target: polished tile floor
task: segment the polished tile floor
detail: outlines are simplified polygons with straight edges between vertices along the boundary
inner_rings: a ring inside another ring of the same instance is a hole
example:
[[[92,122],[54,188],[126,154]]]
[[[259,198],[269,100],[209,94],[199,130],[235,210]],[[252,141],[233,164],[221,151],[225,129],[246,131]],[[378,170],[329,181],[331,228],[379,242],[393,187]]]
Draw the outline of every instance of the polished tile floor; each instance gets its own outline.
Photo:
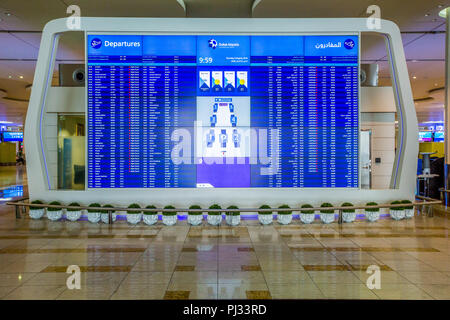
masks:
[[[72,222],[65,221],[53,222],[46,220],[33,221],[26,217],[16,220],[13,208],[1,204],[0,209],[0,298],[7,299],[265,299],[450,299],[449,219],[441,216],[429,217],[417,215],[413,220],[395,221],[384,218],[373,224],[362,220],[353,223],[324,225],[317,221],[311,225],[302,225],[297,219],[290,226],[262,226],[255,220],[245,220],[237,227],[188,226],[185,219],[168,228],[160,224],[155,226],[131,225],[119,220],[111,226],[102,224],[94,225],[86,221]],[[66,272],[68,265],[78,265],[81,270],[81,289],[70,290],[65,284],[69,276]],[[365,285],[369,275],[366,271],[369,265],[378,265],[381,271],[381,288],[371,290]]]
[[[176,226],[166,227],[159,223],[155,226],[131,225],[122,220],[110,225],[100,224],[94,225],[86,221],[71,222],[67,221],[52,222],[45,219],[36,221],[27,218],[15,219],[14,208],[0,203],[0,299],[272,299],[450,299],[450,267],[449,224],[450,210],[439,208],[441,215],[432,217],[417,215],[412,220],[394,221],[385,217],[374,223],[358,220],[351,224],[336,224],[324,225],[318,221],[311,225],[303,225],[296,219],[290,226],[262,226],[255,220],[244,220],[239,227],[213,227],[206,225],[191,227],[182,219]],[[26,193],[26,174],[19,168],[0,168],[1,186],[23,184]],[[78,265],[81,271],[81,289],[69,290],[66,283],[69,276],[66,272],[69,265]],[[366,271],[373,264],[381,269],[381,289],[371,289],[365,284],[370,275]]]

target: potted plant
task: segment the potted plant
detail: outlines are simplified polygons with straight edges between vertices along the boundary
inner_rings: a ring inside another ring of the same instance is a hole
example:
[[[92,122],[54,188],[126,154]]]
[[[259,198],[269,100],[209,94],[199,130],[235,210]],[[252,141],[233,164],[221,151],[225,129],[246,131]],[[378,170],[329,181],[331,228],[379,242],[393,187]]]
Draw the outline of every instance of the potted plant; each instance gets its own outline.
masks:
[[[49,220],[54,221],[60,220],[62,217],[62,210],[61,208],[47,207],[47,216]],[[54,202],[49,203],[49,205],[54,205],[61,206],[61,203],[57,201],[52,201]]]
[[[321,219],[323,223],[328,224],[333,222],[335,218],[335,213],[333,209],[326,209],[324,208],[329,208],[334,206],[330,203],[322,203],[320,207],[325,209],[320,209],[320,219]]]
[[[365,214],[367,218],[370,222],[373,222],[378,220],[380,216],[380,208],[366,208],[365,210]],[[379,205],[375,202],[370,202],[366,203],[366,206],[375,206]]]
[[[127,210],[127,216],[126,214],[127,221],[128,223],[133,224],[137,224],[141,221],[142,217],[142,211],[134,210]],[[139,204],[133,203],[128,206],[128,209],[139,209],[141,208]]]
[[[222,213],[220,212],[208,212],[207,221],[209,224],[215,226],[220,225],[220,224],[222,220]],[[214,204],[210,206],[209,209],[215,209],[217,210],[222,209],[220,205],[216,204]]]
[[[81,213],[82,213],[80,208],[67,208],[66,211],[66,218],[71,221],[76,221],[81,218]],[[69,207],[80,207],[80,204],[76,202],[73,202],[69,204]]]
[[[177,221],[177,212],[173,211],[174,212],[163,212],[162,217],[162,223],[168,226],[175,225]],[[175,209],[175,207],[170,205],[168,205],[163,208],[165,209]]]
[[[203,211],[192,211],[188,212],[188,223],[195,226],[201,224],[203,219],[202,212]],[[200,209],[202,208],[198,205],[192,205],[188,208],[191,209]]]
[[[91,203],[89,206],[89,208],[97,208],[95,209],[88,209],[87,211],[88,221],[92,223],[97,223],[100,221],[101,217],[101,209],[97,209],[101,207],[102,206],[98,203]]]
[[[349,223],[355,221],[356,217],[356,210],[353,208],[349,208],[347,209],[343,209],[342,211],[342,215],[343,221]],[[348,202],[345,202],[340,206],[345,207],[353,207],[353,204]]]
[[[306,223],[304,224],[309,224],[313,222],[315,218],[315,214],[314,210],[303,210],[301,211],[300,212],[300,218],[301,222]],[[305,204],[300,207],[302,208],[313,208],[313,206],[309,204]]]
[[[405,214],[405,218],[412,218],[414,215],[414,206],[410,205],[412,206],[405,206],[404,209]],[[411,204],[413,203],[409,200],[404,200],[400,202],[404,204]]]
[[[30,218],[35,219],[40,219],[43,217],[44,213],[45,212],[44,207],[38,207],[30,206],[29,209],[29,214]],[[43,202],[39,200],[35,200],[30,203],[32,204],[43,204]]]
[[[271,211],[259,211],[258,214],[258,218],[261,224],[266,225],[268,225],[272,223],[273,221],[273,212]],[[266,205],[262,205],[261,207],[260,205],[260,209],[271,209],[270,206]]]
[[[110,223],[109,222],[109,211],[112,211],[112,222],[115,222],[117,218],[117,215],[115,211],[114,210],[110,210],[109,208],[113,208],[113,206],[109,204],[105,204],[107,205],[104,205],[102,210],[101,211],[101,221],[106,224]]]
[[[390,208],[390,216],[395,220],[401,220],[401,219],[405,218],[405,212],[404,207],[392,207],[394,208]],[[390,203],[394,205],[398,204],[402,204],[402,202],[397,200]]]
[[[148,225],[152,225],[156,223],[158,219],[158,215],[156,211],[144,211],[143,215],[143,219],[144,223]],[[147,208],[145,209],[155,209],[157,208],[153,205],[149,205],[145,207]]]
[[[283,211],[278,211],[277,218],[278,223],[285,225],[287,225],[291,223],[292,219],[292,211],[288,210],[281,210]],[[288,209],[290,208],[289,205],[285,204],[280,206],[279,205],[279,209]]]
[[[226,214],[226,223],[229,225],[234,226],[239,225],[240,221],[240,212],[236,211],[235,212],[231,211],[227,211]],[[234,205],[232,205],[227,208],[228,209],[238,209],[238,207]]]

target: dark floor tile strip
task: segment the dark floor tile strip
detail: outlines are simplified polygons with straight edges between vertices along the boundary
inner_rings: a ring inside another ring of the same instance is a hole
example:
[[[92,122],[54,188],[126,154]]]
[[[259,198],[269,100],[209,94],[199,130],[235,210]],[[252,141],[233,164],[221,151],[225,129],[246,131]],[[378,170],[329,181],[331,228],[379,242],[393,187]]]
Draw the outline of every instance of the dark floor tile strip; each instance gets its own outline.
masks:
[[[303,265],[304,270],[307,271],[351,271],[350,266],[346,265]]]
[[[184,300],[189,299],[190,291],[166,291],[163,299],[166,300]]]

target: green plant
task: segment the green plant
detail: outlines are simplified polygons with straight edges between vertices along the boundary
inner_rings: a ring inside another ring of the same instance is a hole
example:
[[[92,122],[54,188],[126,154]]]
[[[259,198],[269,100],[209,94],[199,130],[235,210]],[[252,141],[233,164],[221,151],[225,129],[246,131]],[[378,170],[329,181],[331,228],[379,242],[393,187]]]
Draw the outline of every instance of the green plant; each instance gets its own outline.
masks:
[[[139,204],[133,203],[128,206],[129,209],[139,209],[141,208]],[[141,211],[135,210],[127,210],[127,214],[139,214],[140,212]]]
[[[216,204],[214,204],[210,206],[209,209],[222,209],[220,205]],[[221,215],[221,212],[217,211],[219,212],[208,212],[208,215]]]
[[[29,208],[30,210],[34,210],[43,209],[43,207],[38,207],[30,206]],[[43,204],[43,202],[39,200],[35,200],[30,203],[32,204]]]
[[[401,203],[406,204],[411,204],[413,203],[409,200],[402,200]],[[412,209],[415,207],[411,206],[405,206],[404,209],[409,209],[407,210]]]
[[[370,212],[379,212],[380,210],[380,208],[366,208],[365,211]],[[376,206],[379,204],[375,202],[369,202],[365,204],[367,205],[365,206]]]
[[[300,211],[300,213],[309,214],[314,214],[314,210],[304,210]],[[313,208],[313,206],[309,204],[305,204],[300,207],[302,208]]]
[[[187,213],[190,215],[202,215],[202,212],[200,211],[192,211]],[[198,205],[192,205],[188,208],[191,209],[200,209],[202,208]]]
[[[144,214],[147,215],[154,215],[158,213],[155,211],[144,211]],[[149,205],[144,208],[148,209],[156,209],[156,206],[152,205]]]
[[[320,212],[321,213],[327,214],[334,213],[334,210],[330,209],[321,209]],[[330,203],[322,203],[320,207],[323,208],[327,208],[332,207],[334,206]]]
[[[108,213],[110,211],[115,212],[115,210],[111,210],[107,208],[113,208],[113,206],[109,204],[105,204],[107,205],[103,205],[104,210],[103,208],[101,211],[101,213]]]
[[[278,214],[283,215],[287,215],[292,214],[292,211],[288,210],[286,211],[278,211]],[[279,205],[279,209],[288,209],[290,208],[289,205],[285,204],[280,206]]]
[[[270,215],[274,212],[268,211],[259,211],[258,213],[262,215]],[[264,205],[260,206],[260,209],[271,209],[271,207],[267,205]]]
[[[225,213],[228,215],[235,216],[239,216],[240,214],[240,212],[238,211],[234,212],[230,211]],[[233,205],[232,205],[227,208],[228,209],[240,209],[237,206]]]
[[[58,211],[62,210],[61,208],[47,207],[47,211]],[[61,203],[57,201],[52,201],[54,202],[50,202],[49,205],[56,205],[60,206],[61,204]]]
[[[355,211],[355,209],[351,208],[347,209],[343,209],[342,211],[346,213],[354,213]],[[344,207],[353,207],[353,204],[348,202],[343,203],[341,206]]]
[[[79,207],[80,205],[80,204],[76,202],[73,202],[69,204],[69,206],[74,207]],[[81,210],[78,208],[67,208],[66,210],[70,212],[77,211]]]
[[[402,207],[393,207],[389,209],[393,210],[403,210],[406,208]],[[393,205],[395,205],[402,204],[402,201],[399,201],[397,200],[390,203]]]
[[[173,212],[163,212],[163,215],[168,216],[173,216],[177,214],[175,211]],[[175,209],[175,207],[170,205],[168,205],[163,208],[165,209]]]
[[[98,203],[91,203],[88,207],[96,208],[96,207],[98,208],[102,206]],[[97,212],[101,212],[101,209],[87,209],[88,212],[92,213]]]

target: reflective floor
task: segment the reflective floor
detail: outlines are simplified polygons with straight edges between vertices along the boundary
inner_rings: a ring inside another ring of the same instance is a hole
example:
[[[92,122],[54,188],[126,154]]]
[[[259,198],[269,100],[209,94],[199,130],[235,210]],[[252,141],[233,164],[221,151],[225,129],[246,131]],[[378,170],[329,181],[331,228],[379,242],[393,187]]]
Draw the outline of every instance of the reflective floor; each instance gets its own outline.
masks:
[[[0,208],[0,299],[188,299],[262,298],[351,299],[450,299],[449,223],[447,218],[418,216],[408,221],[395,221],[385,218],[375,223],[360,221],[340,226],[336,224],[324,225],[317,221],[312,225],[303,225],[297,220],[290,226],[260,226],[256,220],[247,220],[237,227],[188,226],[185,221],[178,221],[178,225],[169,227],[161,226],[130,225],[123,221],[118,221],[112,226],[102,224],[94,225],[86,221],[74,222],[52,222],[45,220],[33,221],[26,217],[16,221],[13,209],[2,204]],[[65,284],[69,276],[66,272],[68,265],[78,265],[81,270],[81,290],[70,290]],[[369,275],[366,271],[369,265],[377,265],[381,271],[381,288],[370,290],[366,285]]]
[[[450,299],[449,215],[429,217],[418,215],[411,220],[395,221],[385,217],[372,224],[360,219],[353,223],[340,225],[336,223],[325,225],[317,221],[311,225],[302,225],[297,218],[290,226],[260,226],[257,220],[245,220],[237,227],[188,226],[186,220],[178,221],[177,226],[165,227],[160,224],[153,226],[131,225],[119,220],[111,226],[103,224],[94,225],[86,221],[72,222],[65,221],[51,222],[46,219],[35,221],[28,218],[16,219],[13,207],[0,204],[0,299],[264,299]],[[81,271],[81,289],[68,289],[66,283],[69,276],[66,272],[69,265],[78,265]],[[370,265],[380,268],[380,289],[369,289],[366,283],[371,274],[366,272]],[[10,184],[15,185],[20,181],[15,178],[10,178]]]
[[[0,166],[0,203],[2,203],[18,197],[21,197],[27,194],[27,182],[26,167],[22,165],[17,166]]]

